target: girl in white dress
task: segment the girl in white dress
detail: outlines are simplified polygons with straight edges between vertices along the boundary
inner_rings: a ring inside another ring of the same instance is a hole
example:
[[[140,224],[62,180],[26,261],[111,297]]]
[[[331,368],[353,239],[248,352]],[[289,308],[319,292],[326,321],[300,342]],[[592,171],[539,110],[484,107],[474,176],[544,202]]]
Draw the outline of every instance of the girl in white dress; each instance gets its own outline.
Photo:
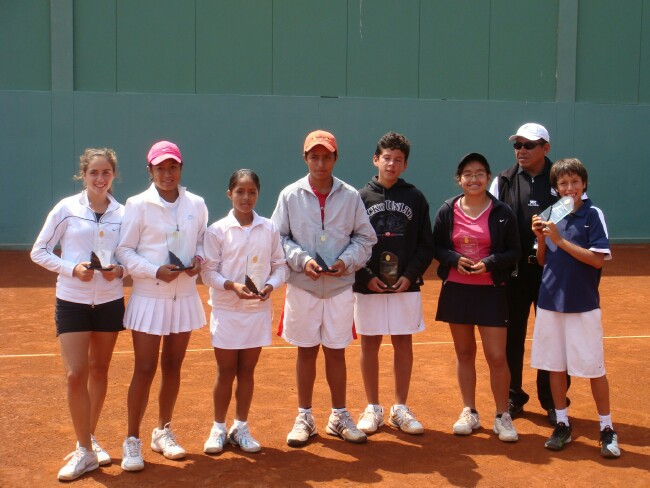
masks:
[[[203,259],[203,240],[208,218],[208,211],[203,199],[179,185],[183,166],[181,154],[177,146],[169,141],[160,141],[152,146],[148,154],[148,171],[153,182],[146,191],[127,200],[121,239],[115,255],[132,271],[133,287],[124,318],[125,328],[131,329],[135,359],[134,371],[128,394],[128,433],[123,445],[122,468],[127,471],[138,471],[144,468],[140,437],[140,425],[147,406],[150,388],[157,369],[160,346],[162,342],[158,424],[152,434],[151,449],[170,459],[185,458],[185,451],[178,443],[170,425],[180,385],[180,372],[192,331],[203,326],[206,322],[203,307],[196,288],[196,281]]]
[[[253,210],[259,194],[260,184],[258,176],[252,170],[242,169],[232,173],[227,194],[234,206],[227,216],[211,225],[205,234],[204,247],[206,260],[202,272],[203,282],[210,287],[210,302],[212,310],[210,323],[212,342],[217,363],[217,377],[214,388],[214,423],[203,450],[210,455],[222,451],[227,440],[247,452],[257,452],[262,448],[250,433],[247,422],[254,386],[254,371],[263,346],[271,344],[271,304],[268,300],[272,291],[284,283],[288,270],[278,230],[271,221],[260,216]],[[226,416],[232,395],[232,386],[237,377],[235,421],[228,433],[226,426]]]

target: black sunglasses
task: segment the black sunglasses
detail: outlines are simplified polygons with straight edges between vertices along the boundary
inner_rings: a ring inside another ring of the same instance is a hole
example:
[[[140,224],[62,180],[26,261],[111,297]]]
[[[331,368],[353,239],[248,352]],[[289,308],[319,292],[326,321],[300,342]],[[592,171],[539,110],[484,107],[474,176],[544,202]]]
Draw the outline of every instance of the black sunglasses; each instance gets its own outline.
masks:
[[[519,142],[515,142],[513,145],[514,149],[519,150],[523,147],[527,150],[531,150],[535,148],[536,146],[540,146],[545,144],[545,140],[541,142],[524,142],[526,143]]]

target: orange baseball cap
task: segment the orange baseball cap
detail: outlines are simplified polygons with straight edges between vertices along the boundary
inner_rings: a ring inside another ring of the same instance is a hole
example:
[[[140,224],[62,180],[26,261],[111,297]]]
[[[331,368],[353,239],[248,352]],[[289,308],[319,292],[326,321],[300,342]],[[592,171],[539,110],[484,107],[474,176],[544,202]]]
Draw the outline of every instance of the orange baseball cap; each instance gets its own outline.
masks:
[[[304,144],[304,153],[306,153],[316,146],[321,145],[328,149],[331,152],[337,152],[337,143],[334,135],[329,132],[322,130],[317,130],[310,133],[306,138]]]

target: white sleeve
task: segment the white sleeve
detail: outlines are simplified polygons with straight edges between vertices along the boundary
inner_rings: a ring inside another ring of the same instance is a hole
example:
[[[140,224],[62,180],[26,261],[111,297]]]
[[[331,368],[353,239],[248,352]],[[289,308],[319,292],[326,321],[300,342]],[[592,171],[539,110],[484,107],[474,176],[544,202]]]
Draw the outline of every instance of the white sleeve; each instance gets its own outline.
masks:
[[[54,253],[54,249],[65,233],[71,216],[67,208],[59,202],[50,212],[33,246],[31,253],[31,257],[32,261],[49,270],[56,273],[69,276],[73,276],[73,272],[77,263],[66,261]]]

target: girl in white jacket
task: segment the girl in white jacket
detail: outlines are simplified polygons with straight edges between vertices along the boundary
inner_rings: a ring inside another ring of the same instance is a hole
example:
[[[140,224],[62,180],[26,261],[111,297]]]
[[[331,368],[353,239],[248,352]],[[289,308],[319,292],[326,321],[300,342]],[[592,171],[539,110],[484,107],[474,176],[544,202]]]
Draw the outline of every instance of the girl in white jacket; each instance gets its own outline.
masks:
[[[32,261],[57,274],[55,321],[60,344],[62,359],[66,370],[68,404],[77,440],[77,449],[65,458],[70,460],[58,473],[59,480],[72,480],[102,465],[110,464],[111,458],[95,440],[94,435],[107,390],[108,370],[119,331],[123,330],[122,323],[124,308],[122,279],[125,269],[114,260],[114,251],[118,243],[124,207],[113,198],[111,186],[117,171],[117,157],[112,149],[87,148],[81,156],[79,172],[75,179],[83,181],[84,189],[82,193],[62,199],[50,212],[31,252]],[[91,269],[91,252],[95,253],[102,269]],[[62,248],[60,258],[53,250],[59,242]]]
[[[212,342],[217,363],[217,377],[213,391],[214,409],[214,423],[203,450],[210,455],[223,451],[226,439],[246,452],[259,452],[261,445],[251,436],[247,422],[254,386],[254,371],[263,346],[271,345],[271,305],[268,299],[272,291],[284,283],[288,270],[278,230],[271,221],[260,216],[253,210],[259,194],[260,184],[258,176],[251,170],[241,169],[232,173],[227,193],[234,207],[226,217],[212,224],[205,233],[204,246],[206,260],[202,273],[203,282],[210,287],[210,302],[212,310],[210,323]],[[232,386],[236,376],[237,380],[235,421],[227,434],[226,416],[232,395]]]
[[[208,211],[203,199],[179,186],[183,165],[181,154],[177,146],[169,141],[160,141],[152,146],[148,154],[148,169],[153,183],[146,191],[127,200],[121,238],[116,254],[121,262],[125,263],[133,278],[133,287],[124,318],[125,327],[131,330],[135,357],[134,371],[128,394],[128,433],[123,445],[122,468],[127,471],[138,471],[144,468],[140,437],[140,425],[147,406],[150,388],[157,369],[160,346],[162,340],[161,371],[158,423],[152,434],[151,449],[170,459],[185,458],[185,451],[178,443],[170,425],[180,385],[180,372],[192,331],[203,326],[206,322],[203,307],[196,286],[196,278],[200,271],[203,258],[203,238],[207,223]]]

